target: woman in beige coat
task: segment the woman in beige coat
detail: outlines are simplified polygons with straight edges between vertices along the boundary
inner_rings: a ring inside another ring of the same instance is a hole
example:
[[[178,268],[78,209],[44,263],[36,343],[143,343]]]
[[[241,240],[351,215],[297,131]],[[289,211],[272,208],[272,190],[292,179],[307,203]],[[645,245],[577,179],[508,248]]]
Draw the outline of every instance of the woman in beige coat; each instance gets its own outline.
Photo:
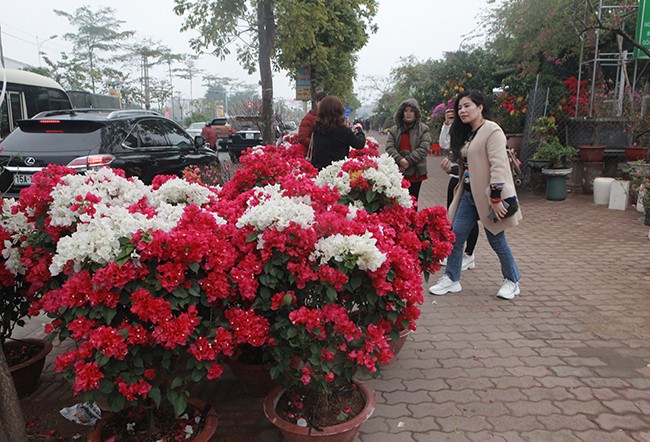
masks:
[[[452,252],[448,258],[445,274],[429,290],[434,296],[461,291],[460,279],[464,244],[476,221],[480,219],[484,227],[488,241],[499,258],[504,282],[497,294],[498,297],[510,300],[520,293],[519,284],[520,274],[505,236],[505,229],[518,224],[521,214],[506,152],[506,138],[501,128],[495,123],[484,118],[487,113],[487,100],[481,92],[469,91],[459,95],[455,102],[456,117],[451,127],[451,154],[458,163],[461,180],[455,192],[454,199],[449,209],[449,214],[456,240]],[[451,162],[445,158],[441,165],[445,170],[451,168]]]

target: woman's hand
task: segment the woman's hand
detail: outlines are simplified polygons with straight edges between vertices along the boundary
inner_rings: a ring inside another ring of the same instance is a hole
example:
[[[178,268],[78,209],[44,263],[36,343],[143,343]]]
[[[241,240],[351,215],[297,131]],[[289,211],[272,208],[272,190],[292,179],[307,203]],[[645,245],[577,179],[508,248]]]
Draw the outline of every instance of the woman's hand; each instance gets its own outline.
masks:
[[[353,132],[356,134],[363,131],[363,128],[361,124],[360,123],[356,123],[352,128]]]
[[[452,169],[453,163],[446,157],[444,158],[443,158],[440,164],[441,169],[445,172],[445,173],[450,174]]]
[[[409,162],[405,158],[401,158],[398,164],[400,171],[403,172],[409,167]]]
[[[445,117],[444,124],[448,126],[452,124],[455,117],[455,112],[453,109],[449,109],[445,111]]]
[[[496,217],[500,220],[504,218],[507,213],[507,209],[500,200],[498,203],[491,203],[490,202],[492,211],[495,213]]]

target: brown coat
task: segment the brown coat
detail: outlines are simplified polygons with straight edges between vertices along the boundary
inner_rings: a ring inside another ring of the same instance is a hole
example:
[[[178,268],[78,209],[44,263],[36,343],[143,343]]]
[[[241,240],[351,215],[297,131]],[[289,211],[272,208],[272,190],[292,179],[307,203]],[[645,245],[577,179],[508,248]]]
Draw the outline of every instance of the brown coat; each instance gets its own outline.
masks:
[[[484,124],[478,131],[469,146],[467,160],[469,169],[472,194],[482,224],[492,233],[496,235],[509,227],[517,225],[522,216],[520,209],[510,217],[501,220],[495,223],[487,218],[490,208],[490,183],[505,183],[501,194],[502,200],[516,195],[516,191],[510,168],[506,151],[506,137],[499,125],[487,119]],[[454,198],[449,208],[448,218],[453,222],[464,189],[461,181],[455,191]]]

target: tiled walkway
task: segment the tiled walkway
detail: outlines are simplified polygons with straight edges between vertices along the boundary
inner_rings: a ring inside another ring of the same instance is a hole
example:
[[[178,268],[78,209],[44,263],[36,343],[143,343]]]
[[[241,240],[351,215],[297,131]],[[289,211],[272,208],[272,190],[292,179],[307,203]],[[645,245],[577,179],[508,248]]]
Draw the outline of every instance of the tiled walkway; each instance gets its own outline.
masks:
[[[368,381],[377,393],[377,408],[372,418],[363,425],[359,439],[364,442],[385,441],[582,441],[587,442],[650,441],[650,242],[640,214],[634,211],[615,211],[593,204],[591,196],[571,194],[566,201],[552,202],[525,192],[521,196],[524,218],[521,225],[508,231],[508,239],[522,274],[521,295],[511,302],[494,297],[501,283],[498,261],[481,232],[476,252],[477,267],[462,274],[463,292],[435,298],[427,294],[417,332],[413,333],[395,361],[383,371],[380,379]],[[246,397],[228,372],[224,379],[201,386],[197,394],[213,402],[220,413],[220,426],[213,441],[282,441],[280,434],[266,421],[261,410],[261,399]],[[44,381],[35,395],[23,400],[24,406],[52,402],[52,407],[73,402],[68,385],[53,374],[50,355]],[[438,168],[439,158],[430,157],[430,178],[422,187],[421,206],[444,204],[447,178]]]

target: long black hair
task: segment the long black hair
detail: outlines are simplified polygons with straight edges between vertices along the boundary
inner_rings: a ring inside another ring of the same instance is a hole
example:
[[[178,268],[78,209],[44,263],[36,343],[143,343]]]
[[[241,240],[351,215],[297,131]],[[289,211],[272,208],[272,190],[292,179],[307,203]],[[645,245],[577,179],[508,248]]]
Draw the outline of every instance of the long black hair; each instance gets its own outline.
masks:
[[[487,118],[489,114],[489,103],[487,97],[479,91],[475,90],[469,90],[459,94],[456,98],[454,105],[455,117],[450,129],[450,149],[455,160],[459,160],[460,156],[460,150],[469,137],[472,131],[471,125],[462,122],[458,115],[459,107],[459,103],[462,98],[467,97],[478,106],[481,105],[483,106],[482,114],[483,118]]]

